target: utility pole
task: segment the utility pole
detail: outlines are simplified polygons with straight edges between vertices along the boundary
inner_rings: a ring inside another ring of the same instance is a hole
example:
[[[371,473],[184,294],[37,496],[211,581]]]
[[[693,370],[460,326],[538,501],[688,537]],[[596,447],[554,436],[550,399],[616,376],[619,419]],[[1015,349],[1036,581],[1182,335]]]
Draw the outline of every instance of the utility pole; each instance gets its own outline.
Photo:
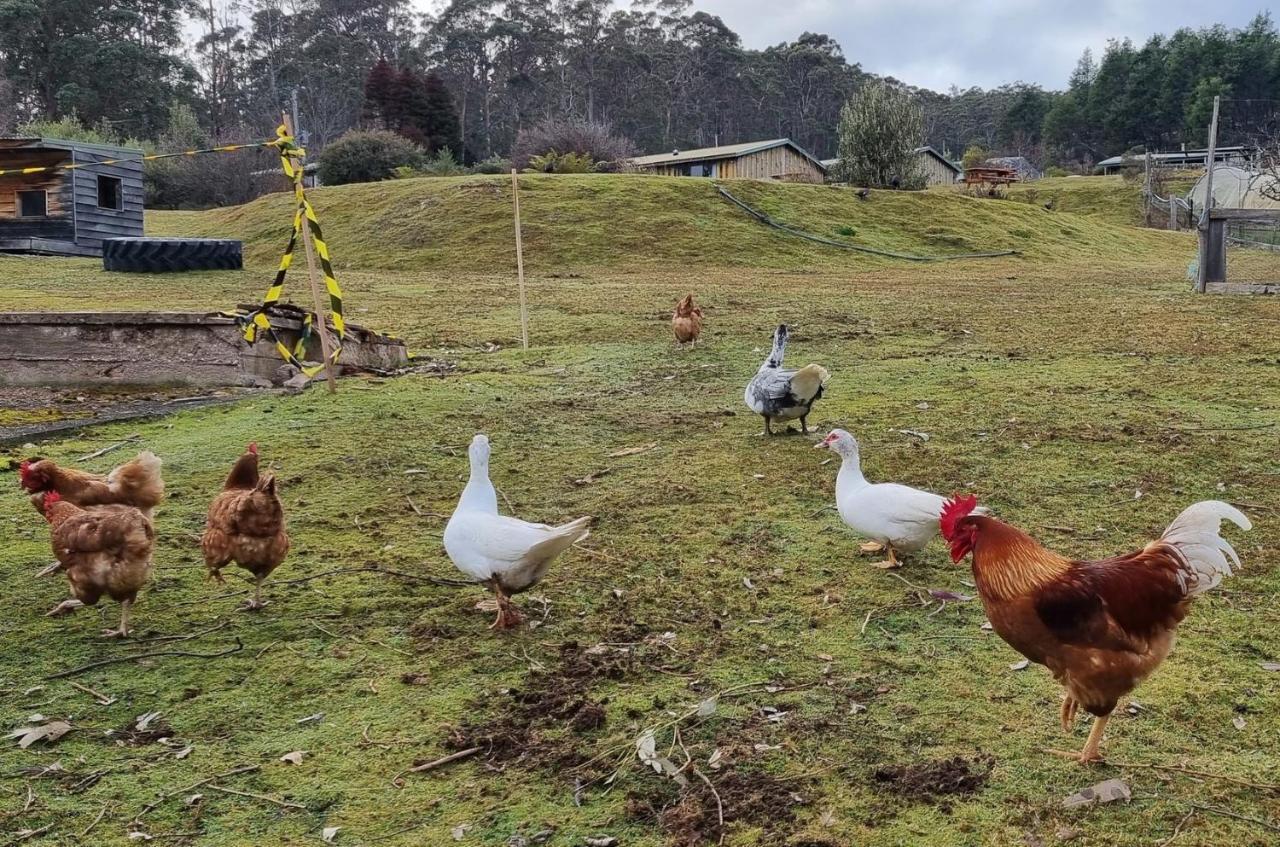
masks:
[[[1205,293],[1207,284],[1208,263],[1211,246],[1209,242],[1210,236],[1210,217],[1213,206],[1213,188],[1219,118],[1220,96],[1214,97],[1206,161],[1207,170],[1206,181],[1206,197],[1198,228],[1199,242],[1199,256],[1196,289],[1196,293]]]

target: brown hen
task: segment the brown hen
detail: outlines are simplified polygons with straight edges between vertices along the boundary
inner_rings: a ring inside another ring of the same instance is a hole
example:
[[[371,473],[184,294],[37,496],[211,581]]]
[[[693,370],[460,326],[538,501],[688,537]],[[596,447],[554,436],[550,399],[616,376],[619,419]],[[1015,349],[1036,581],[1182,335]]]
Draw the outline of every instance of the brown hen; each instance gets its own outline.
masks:
[[[44,492],[57,492],[63,500],[82,507],[116,504],[138,508],[149,520],[164,494],[164,484],[161,474],[161,460],[151,451],[142,451],[132,460],[117,467],[105,476],[72,468],[61,467],[51,460],[34,458],[22,462],[19,467],[19,479],[21,487],[31,494],[31,502],[37,511],[44,512]]]
[[[255,578],[254,596],[245,606],[250,610],[260,609],[265,605],[261,598],[262,583],[285,559],[291,542],[286,531],[283,507],[277,493],[274,475],[259,476],[257,444],[250,444],[243,455],[237,460],[224,484],[224,489],[210,504],[201,546],[210,577],[222,583],[221,568],[232,562],[251,572]]]
[[[51,526],[51,544],[61,568],[67,575],[74,599],[63,602],[49,612],[51,616],[65,614],[82,605],[95,605],[104,594],[121,603],[121,621],[118,629],[103,631],[107,637],[126,637],[129,633],[129,611],[142,587],[149,581],[152,571],[152,554],[155,535],[150,522],[139,509],[130,506],[108,505],[84,509],[65,499],[54,490],[42,495],[45,515]]]

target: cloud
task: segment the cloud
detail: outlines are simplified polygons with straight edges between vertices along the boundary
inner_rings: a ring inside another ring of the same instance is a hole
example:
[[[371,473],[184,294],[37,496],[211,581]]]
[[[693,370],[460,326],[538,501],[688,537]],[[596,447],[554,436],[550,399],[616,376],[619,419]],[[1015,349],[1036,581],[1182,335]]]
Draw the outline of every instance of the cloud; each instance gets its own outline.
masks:
[[[829,34],[841,44],[848,59],[877,74],[890,75],[908,83],[944,91],[953,85],[990,87],[1021,80],[1061,89],[1085,47],[1100,55],[1109,38],[1130,38],[1139,44],[1153,34],[1220,23],[1235,27],[1243,26],[1258,13],[1260,0],[1221,0],[1214,4],[1184,0],[1079,0],[1073,4],[1043,0],[983,0],[968,4],[930,0],[787,0],[783,14],[778,0],[694,0],[694,8],[718,15],[752,47],[760,48],[793,39],[805,30]]]

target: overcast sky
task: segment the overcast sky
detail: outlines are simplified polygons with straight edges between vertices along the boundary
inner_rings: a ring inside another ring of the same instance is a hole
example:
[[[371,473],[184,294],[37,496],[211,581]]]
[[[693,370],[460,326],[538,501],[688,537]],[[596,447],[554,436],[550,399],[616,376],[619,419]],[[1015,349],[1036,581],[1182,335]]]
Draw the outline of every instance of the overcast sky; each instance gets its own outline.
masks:
[[[792,39],[805,30],[828,33],[842,45],[846,57],[874,73],[893,76],[907,83],[945,92],[951,85],[991,87],[1020,80],[1060,89],[1086,46],[1100,54],[1108,38],[1129,37],[1139,44],[1153,33],[1220,23],[1233,27],[1243,26],[1259,12],[1268,10],[1268,0],[1104,0],[976,0],[958,3],[929,0],[694,0],[694,7],[720,16],[751,47],[759,48]]]
[[[1232,27],[1242,27],[1260,11],[1269,11],[1269,0],[971,0],[967,3],[941,0],[694,0],[694,8],[718,15],[754,49],[794,39],[805,30],[830,34],[842,45],[846,57],[861,64],[864,70],[944,92],[953,85],[990,87],[1021,80],[1061,89],[1086,46],[1100,54],[1109,38],[1129,37],[1139,44],[1155,33],[1219,23]],[[415,0],[424,9],[437,4],[428,0]]]

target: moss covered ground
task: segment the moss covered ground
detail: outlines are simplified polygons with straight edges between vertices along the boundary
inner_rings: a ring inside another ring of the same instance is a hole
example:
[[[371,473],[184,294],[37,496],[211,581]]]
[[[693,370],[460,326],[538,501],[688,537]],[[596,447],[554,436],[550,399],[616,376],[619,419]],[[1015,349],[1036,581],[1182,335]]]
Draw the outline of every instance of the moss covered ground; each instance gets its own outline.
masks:
[[[82,431],[25,449],[68,462],[133,434],[164,458],[170,497],[157,514],[156,578],[136,609],[137,637],[123,644],[96,638],[113,605],[56,620],[41,615],[66,594],[60,578],[33,578],[50,559],[46,526],[15,489],[0,501],[8,613],[0,618],[0,730],[29,725],[36,714],[73,725],[57,743],[0,747],[0,833],[35,844],[176,843],[207,845],[314,844],[333,826],[335,844],[579,844],[605,834],[630,847],[673,845],[1029,845],[1274,844],[1280,824],[1280,674],[1262,666],[1280,660],[1276,505],[1280,303],[1273,298],[1192,297],[1185,280],[1192,239],[1019,204],[944,196],[875,194],[866,202],[838,189],[739,185],[733,189],[787,223],[889,249],[941,251],[1026,245],[1017,258],[920,265],[856,256],[788,240],[733,212],[702,181],[530,178],[526,210],[532,350],[520,351],[502,181],[421,180],[316,192],[354,320],[405,336],[418,356],[456,363],[454,374],[345,379],[336,398],[319,389]],[[790,361],[824,363],[834,379],[812,422],[857,433],[869,477],[977,495],[1060,552],[1094,558],[1142,546],[1188,503],[1213,497],[1244,504],[1256,527],[1235,539],[1244,569],[1194,608],[1172,656],[1112,722],[1105,749],[1111,763],[1086,769],[1043,750],[1084,744],[1084,721],[1066,738],[1058,726],[1059,689],[1043,668],[1010,669],[1019,657],[988,630],[978,601],[937,604],[925,591],[974,592],[938,542],[894,574],[875,569],[831,509],[836,468],[810,435],[763,439],[740,397],[779,320],[795,324]],[[152,230],[247,237],[248,271],[172,277],[102,274],[91,261],[0,258],[0,304],[13,309],[221,308],[260,297],[272,272],[288,201],[270,197],[246,208],[154,216]],[[477,430],[494,439],[494,479],[515,514],[544,522],[594,514],[595,531],[520,602],[537,626],[495,636],[479,591],[422,581],[452,575],[439,535],[466,476],[465,445]],[[207,583],[195,548],[208,499],[249,440],[279,474],[296,546],[258,614],[237,611],[248,582]],[[674,350],[667,322],[672,303],[689,290],[706,306],[708,326],[700,347]],[[1066,811],[1064,796],[1111,777],[1132,788],[1131,803]],[[646,729],[681,771],[679,781],[641,765],[633,750]],[[76,666],[154,651],[220,654],[219,658],[161,655],[46,679]],[[406,769],[475,746],[469,758],[417,774]],[[121,733],[152,711],[162,733]],[[105,471],[132,446],[84,463]],[[109,696],[105,706],[72,682]]]

